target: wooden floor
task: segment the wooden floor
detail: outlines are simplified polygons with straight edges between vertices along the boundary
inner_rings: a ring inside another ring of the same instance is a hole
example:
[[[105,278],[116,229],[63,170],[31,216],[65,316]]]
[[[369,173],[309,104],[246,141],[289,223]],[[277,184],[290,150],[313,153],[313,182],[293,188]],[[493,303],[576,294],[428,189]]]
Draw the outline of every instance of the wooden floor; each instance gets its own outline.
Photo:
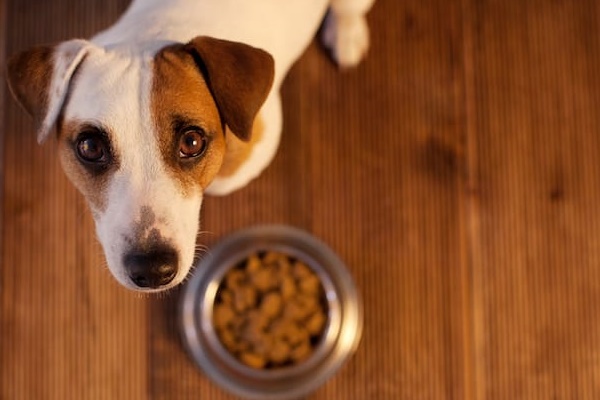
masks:
[[[378,0],[368,18],[373,35],[369,58],[355,70],[339,72],[315,41],[291,71],[283,87],[285,128],[282,146],[272,166],[252,185],[228,197],[207,199],[202,211],[203,243],[210,245],[237,229],[259,223],[284,223],[306,229],[325,241],[346,261],[362,293],[366,310],[363,341],[355,357],[310,399],[600,399],[600,1],[589,0]],[[36,146],[32,122],[11,99],[3,83],[0,96],[0,399],[231,399],[194,367],[182,348],[176,324],[178,292],[158,298],[140,297],[119,287],[106,270],[87,207],[60,170],[53,142]],[[8,55],[34,44],[86,36],[110,24],[128,4],[128,0],[0,0],[0,66]]]

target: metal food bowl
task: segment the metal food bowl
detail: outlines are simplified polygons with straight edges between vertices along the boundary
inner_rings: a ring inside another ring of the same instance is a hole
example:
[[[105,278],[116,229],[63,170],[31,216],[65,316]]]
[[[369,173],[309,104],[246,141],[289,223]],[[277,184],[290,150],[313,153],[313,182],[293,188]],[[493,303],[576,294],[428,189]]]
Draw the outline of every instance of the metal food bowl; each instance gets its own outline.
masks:
[[[181,304],[181,319],[183,340],[192,358],[208,377],[229,392],[248,399],[295,399],[306,395],[315,390],[334,374],[356,350],[361,337],[363,320],[362,307],[354,282],[341,260],[324,244],[306,232],[286,226],[275,225],[253,227],[231,235],[211,249],[206,257],[201,260],[184,291]],[[226,273],[253,254],[267,251],[278,251],[305,263],[317,274],[324,290],[327,306],[327,322],[318,344],[307,359],[295,365],[272,369],[258,369],[247,366],[232,355],[222,344],[213,325],[213,310],[218,288]]]

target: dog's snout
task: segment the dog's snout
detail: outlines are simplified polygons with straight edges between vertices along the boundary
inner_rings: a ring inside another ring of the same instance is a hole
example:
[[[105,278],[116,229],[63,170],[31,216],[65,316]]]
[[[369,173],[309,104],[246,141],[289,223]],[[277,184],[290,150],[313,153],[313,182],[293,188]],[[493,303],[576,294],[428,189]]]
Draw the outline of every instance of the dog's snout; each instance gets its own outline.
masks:
[[[128,271],[129,276],[133,283],[139,287],[144,288],[158,288],[166,285],[172,281],[176,275],[178,270],[178,255],[175,249],[167,246],[159,246],[148,251],[132,250],[124,256],[124,264]]]

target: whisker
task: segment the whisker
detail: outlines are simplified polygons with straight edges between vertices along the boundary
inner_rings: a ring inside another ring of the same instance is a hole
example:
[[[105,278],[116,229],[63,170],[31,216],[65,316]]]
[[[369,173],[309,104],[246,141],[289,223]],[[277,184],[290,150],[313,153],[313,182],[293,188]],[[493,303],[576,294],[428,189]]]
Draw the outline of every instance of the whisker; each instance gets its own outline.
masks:
[[[198,231],[196,235],[196,242],[194,250],[194,264],[195,264],[200,260],[201,256],[208,253],[208,248],[205,244],[199,243],[201,236],[206,235],[214,235],[212,232],[208,231]]]

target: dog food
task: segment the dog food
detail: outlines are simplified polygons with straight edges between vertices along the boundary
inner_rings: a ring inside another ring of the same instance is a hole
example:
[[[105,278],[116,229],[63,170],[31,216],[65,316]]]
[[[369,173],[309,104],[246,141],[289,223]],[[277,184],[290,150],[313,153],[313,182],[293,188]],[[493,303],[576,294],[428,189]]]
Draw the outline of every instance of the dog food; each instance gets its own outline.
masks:
[[[228,271],[219,286],[213,312],[213,322],[220,340],[226,349],[243,363],[254,368],[277,368],[296,364],[306,359],[312,354],[322,335],[327,321],[327,309],[323,287],[317,275],[305,264],[301,261],[278,252],[269,251],[264,253],[253,254],[239,264]]]

